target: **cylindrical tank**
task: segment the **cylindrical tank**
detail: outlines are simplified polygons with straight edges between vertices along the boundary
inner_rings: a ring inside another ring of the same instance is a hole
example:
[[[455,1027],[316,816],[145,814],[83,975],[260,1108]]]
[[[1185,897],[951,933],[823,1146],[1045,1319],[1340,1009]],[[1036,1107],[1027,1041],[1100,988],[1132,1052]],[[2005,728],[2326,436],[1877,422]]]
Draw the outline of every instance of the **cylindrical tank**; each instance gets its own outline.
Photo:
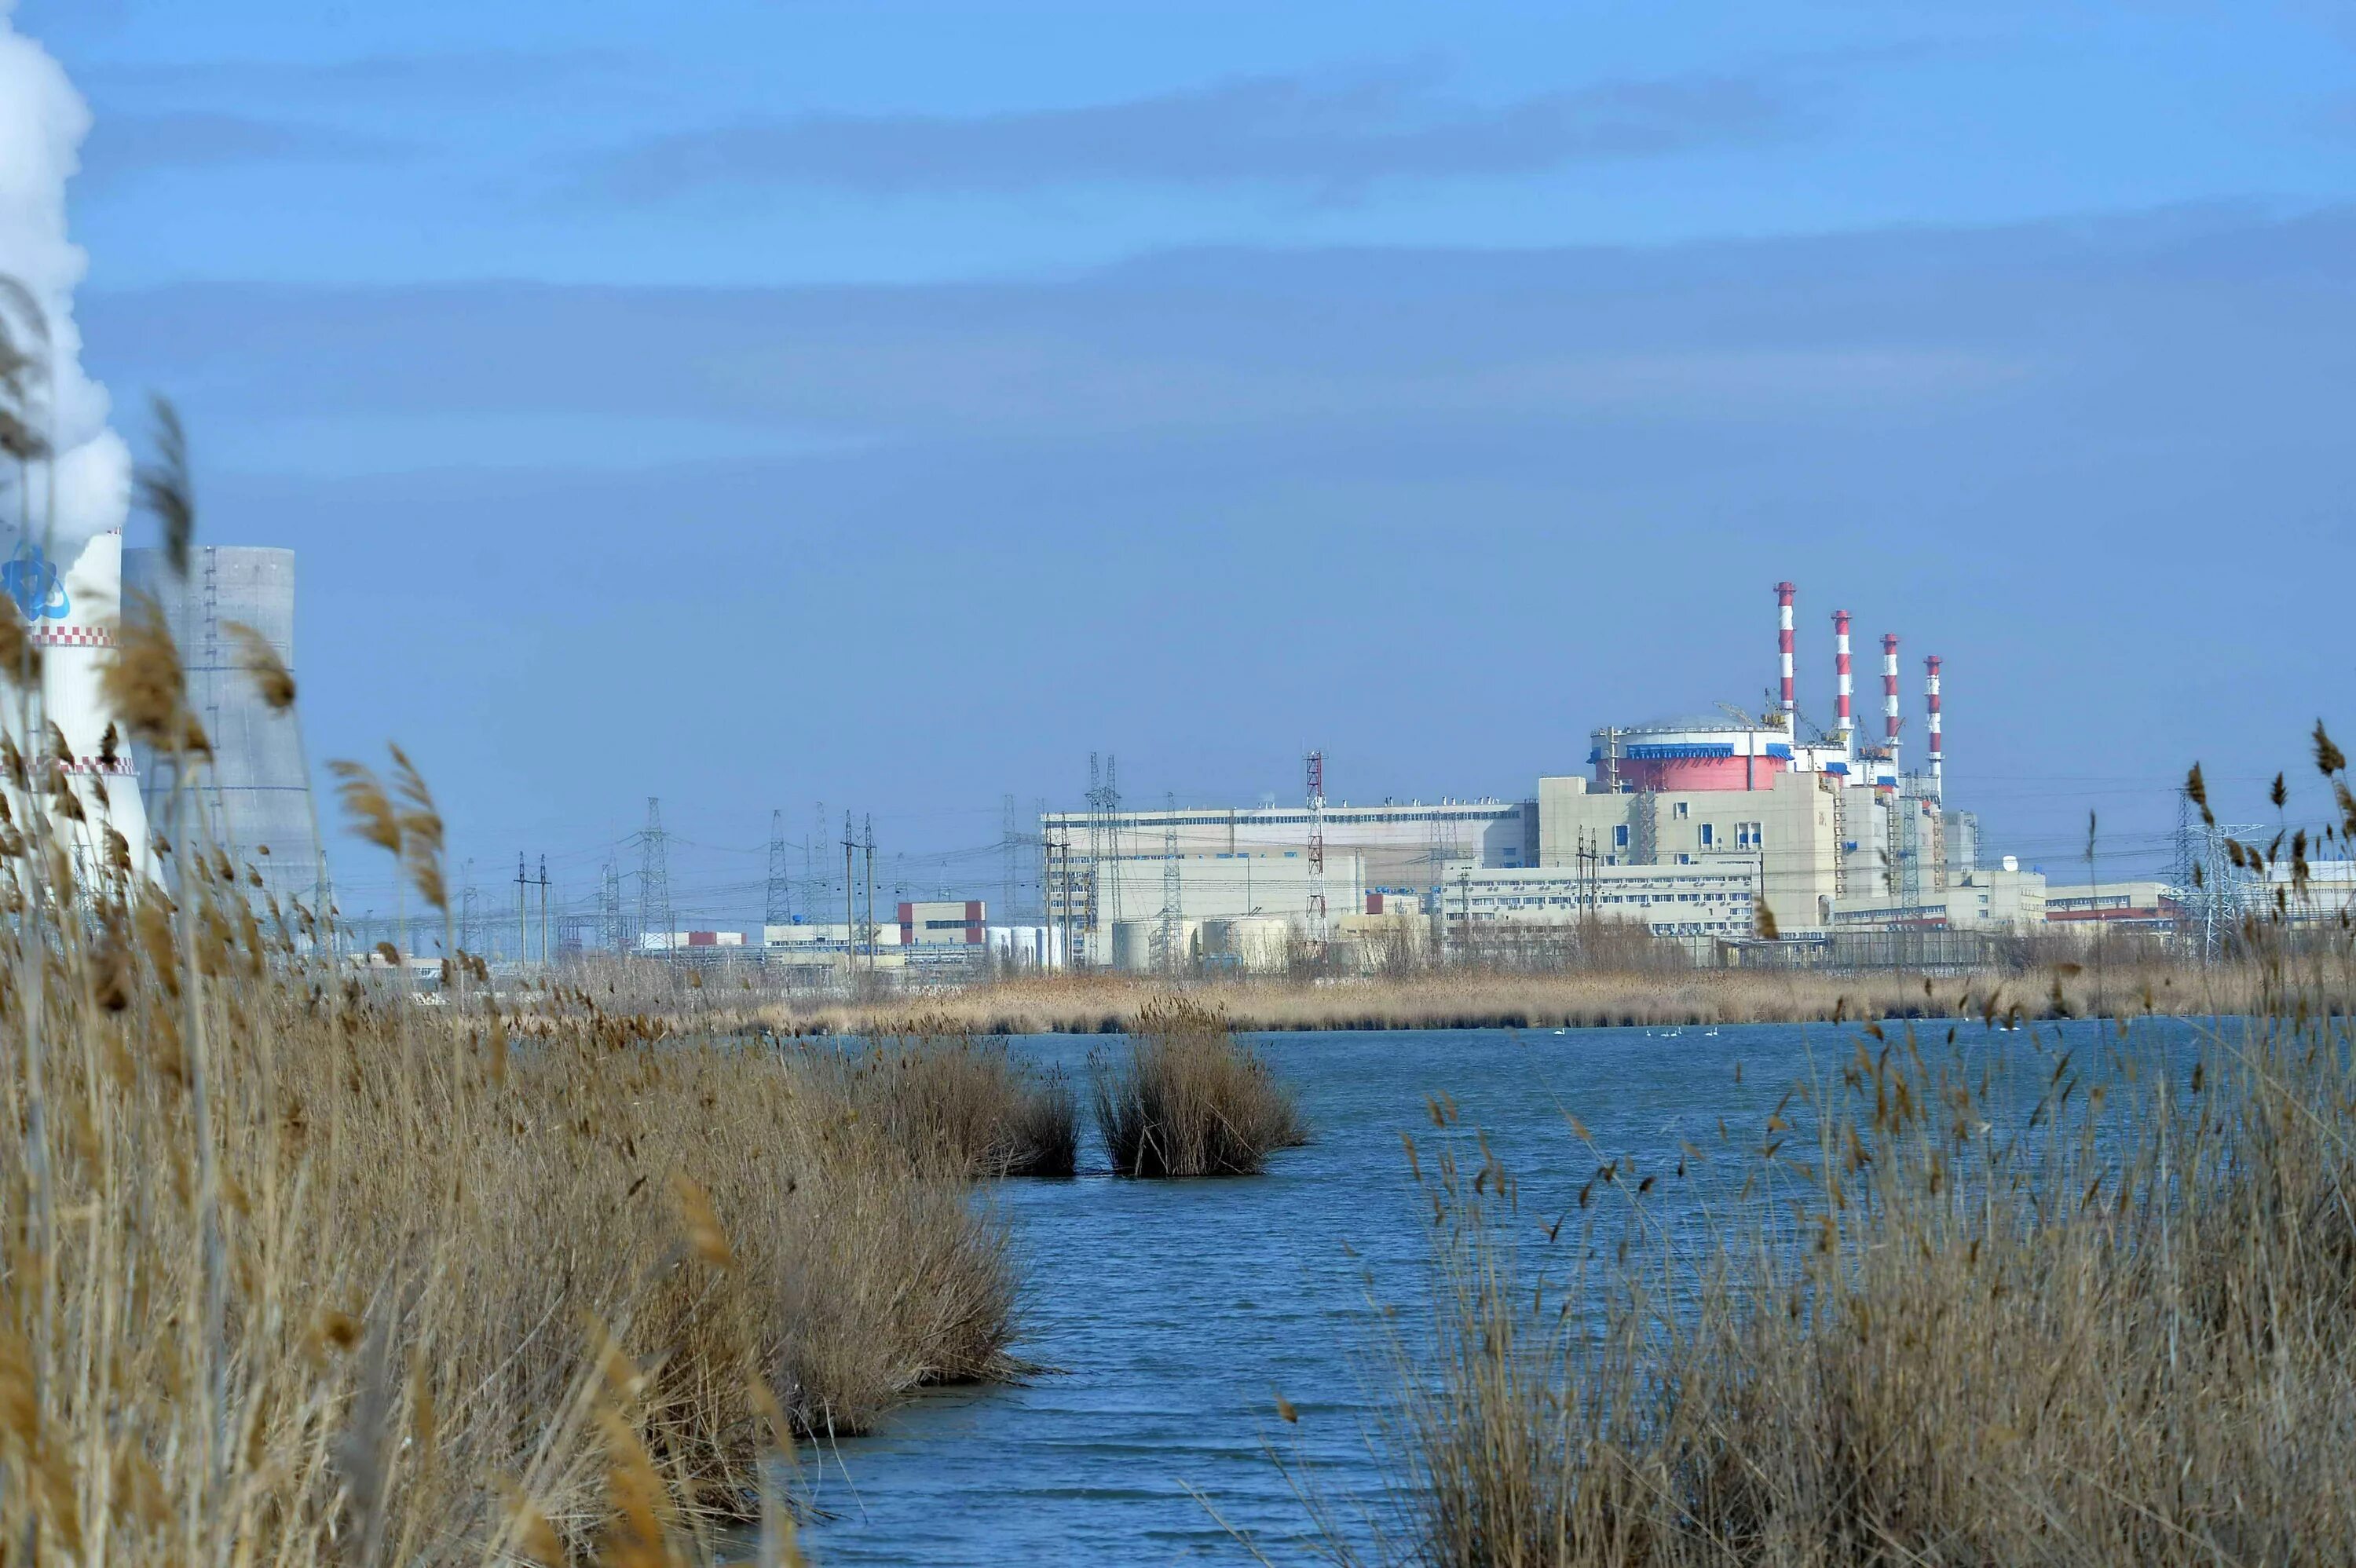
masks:
[[[1232,954],[1237,967],[1247,973],[1261,974],[1281,973],[1290,957],[1293,931],[1290,922],[1280,916],[1256,915],[1237,918],[1230,922],[1226,934],[1227,951]]]
[[[105,661],[113,655],[122,583],[123,538],[119,529],[101,532],[73,551],[71,564],[60,572],[35,540],[13,539],[0,581],[13,597],[42,656],[42,707],[48,723],[56,726],[72,760],[64,764],[85,815],[85,824],[74,833],[76,859],[87,867],[104,863],[105,848],[102,829],[108,826],[123,837],[136,867],[149,867],[148,837],[133,748],[118,731],[110,745],[112,716],[102,696],[101,681]],[[18,738],[28,758],[50,753],[47,730],[37,736]]]
[[[1151,972],[1157,967],[1154,944],[1161,922],[1149,920],[1124,920],[1113,923],[1111,930],[1111,955],[1113,967],[1122,972],[1138,973]]]
[[[190,793],[210,834],[241,867],[252,865],[284,911],[295,901],[316,912],[327,905],[329,885],[296,710],[274,711],[262,699],[241,657],[230,623],[252,626],[291,670],[294,670],[294,558],[288,549],[200,545],[193,549],[186,580],[173,574],[161,550],[143,548],[123,552],[125,596],[143,593],[156,601],[181,652],[191,705],[213,746],[213,763],[191,768]],[[140,757],[149,816],[166,824],[174,784],[169,758]]]

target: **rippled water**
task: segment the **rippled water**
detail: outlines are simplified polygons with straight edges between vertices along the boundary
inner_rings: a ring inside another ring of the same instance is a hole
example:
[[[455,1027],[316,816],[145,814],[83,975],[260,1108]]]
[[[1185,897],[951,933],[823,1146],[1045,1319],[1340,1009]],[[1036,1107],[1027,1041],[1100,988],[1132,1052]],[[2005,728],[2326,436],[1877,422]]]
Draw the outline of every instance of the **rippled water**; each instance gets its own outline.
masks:
[[[1748,1135],[1811,1061],[1826,1072],[1850,1051],[1851,1030],[1751,1026],[1645,1029],[1286,1033],[1258,1041],[1297,1091],[1316,1135],[1312,1146],[1278,1156],[1264,1178],[1173,1183],[1114,1179],[1090,1131],[1076,1180],[1008,1183],[1000,1193],[1024,1275],[1023,1354],[1059,1370],[1020,1387],[948,1391],[922,1399],[871,1436],[845,1441],[813,1459],[806,1477],[825,1516],[804,1537],[822,1564],[1250,1563],[1237,1531],[1274,1563],[1307,1559],[1312,1517],[1267,1449],[1306,1463],[1312,1488],[1360,1540],[1386,1494],[1367,1431],[1380,1395],[1384,1333],[1368,1300],[1398,1304],[1411,1337],[1425,1281],[1427,1238],[1399,1136],[1432,1140],[1427,1097],[1453,1095],[1466,1127],[1484,1127],[1522,1182],[1526,1207],[1556,1208],[1595,1168],[1564,1126],[1559,1107],[1580,1116],[1601,1147],[1658,1168],[1675,1165],[1680,1139],[1715,1146],[1719,1117]],[[1088,1053],[1120,1042],[1047,1036],[1014,1042],[1019,1054],[1084,1076]],[[2043,1029],[2037,1045],[2075,1047],[2091,1061],[2099,1025]],[[1986,1038],[1972,1027],[1965,1048],[2030,1051],[2027,1034]],[[2183,1025],[2140,1026],[2157,1044],[2183,1039]],[[1276,1419],[1278,1392],[1299,1410],[1298,1425]]]

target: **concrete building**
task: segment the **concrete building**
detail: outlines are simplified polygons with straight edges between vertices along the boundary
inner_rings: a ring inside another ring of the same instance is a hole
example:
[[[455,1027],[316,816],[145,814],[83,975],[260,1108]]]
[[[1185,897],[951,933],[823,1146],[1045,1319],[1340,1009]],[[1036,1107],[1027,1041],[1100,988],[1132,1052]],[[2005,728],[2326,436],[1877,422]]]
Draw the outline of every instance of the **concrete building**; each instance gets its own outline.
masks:
[[[2129,929],[2172,933],[2180,924],[2181,912],[2175,889],[2156,880],[2135,880],[2088,885],[2048,885],[2044,898],[2044,919],[2051,927]]]
[[[643,953],[690,952],[700,950],[741,949],[745,946],[745,933],[731,931],[678,931],[668,933],[654,932],[640,933],[639,949]]]
[[[1479,933],[1487,926],[1575,926],[1586,919],[1641,925],[1656,936],[1747,938],[1756,934],[1756,912],[1762,863],[1757,856],[1729,855],[1667,864],[1603,864],[1461,872],[1446,894],[1440,916],[1449,930]]]
[[[1576,774],[1539,780],[1540,865],[1549,869],[1575,868],[1586,860],[1608,869],[1628,867],[1676,868],[1736,858],[1760,865],[1758,894],[1782,931],[1821,929],[1846,891],[1843,847],[1857,816],[1869,807],[1872,791],[1847,788],[1840,773],[1762,766],[1762,753],[1729,752],[1712,759],[1720,772],[1707,775],[1691,767],[1663,771],[1658,782],[1696,785],[1732,776],[1744,782],[1735,788],[1680,787],[1664,790],[1605,790],[1599,781]]]
[[[1432,803],[1387,801],[1372,805],[1326,804],[1322,810],[1322,831],[1327,856],[1352,851],[1361,856],[1366,886],[1382,891],[1419,892],[1436,885],[1457,866],[1512,866],[1536,864],[1539,841],[1535,801],[1447,800]],[[1083,884],[1092,859],[1158,859],[1174,831],[1178,852],[1189,856],[1305,855],[1312,826],[1304,804],[1242,808],[1153,808],[1105,813],[1054,812],[1039,818],[1050,881],[1063,874],[1062,856],[1068,850],[1068,869]],[[1329,908],[1339,913],[1358,906],[1344,906],[1329,898]]]
[[[897,905],[898,941],[902,947],[985,946],[985,905],[983,900],[962,901],[902,901]]]
[[[1845,901],[1834,911],[1830,923],[1834,930],[1951,930],[2027,936],[2042,930],[2046,921],[2046,880],[2041,872],[2019,869],[2011,856],[1998,869],[1973,870],[1944,888],[1912,898],[1888,896]]]

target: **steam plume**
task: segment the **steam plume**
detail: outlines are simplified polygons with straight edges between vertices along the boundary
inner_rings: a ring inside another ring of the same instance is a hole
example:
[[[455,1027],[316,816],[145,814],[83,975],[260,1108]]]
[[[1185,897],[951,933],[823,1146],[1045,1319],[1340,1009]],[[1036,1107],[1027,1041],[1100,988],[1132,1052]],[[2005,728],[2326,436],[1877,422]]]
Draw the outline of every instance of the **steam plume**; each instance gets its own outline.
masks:
[[[72,292],[86,273],[87,255],[67,238],[65,185],[79,165],[79,148],[91,125],[91,112],[57,61],[35,41],[16,32],[11,17],[16,0],[0,0],[0,273],[18,279],[31,293],[46,324],[54,390],[37,380],[33,389],[37,410],[45,410],[58,453],[54,519],[59,555],[70,560],[79,541],[101,530],[121,526],[127,510],[131,466],[126,445],[108,426],[109,400],[106,390],[85,375],[80,364],[80,337],[71,315]],[[37,529],[48,520],[49,497],[36,480],[33,514]],[[9,309],[10,327],[20,341],[38,342],[38,332]]]

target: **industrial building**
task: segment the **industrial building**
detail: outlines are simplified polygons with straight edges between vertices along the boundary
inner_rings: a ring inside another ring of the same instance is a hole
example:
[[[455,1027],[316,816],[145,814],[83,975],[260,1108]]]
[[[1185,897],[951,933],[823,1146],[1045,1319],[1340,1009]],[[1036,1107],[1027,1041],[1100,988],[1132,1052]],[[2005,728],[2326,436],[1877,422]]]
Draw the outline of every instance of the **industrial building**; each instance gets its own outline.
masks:
[[[2012,857],[2006,857],[1999,869],[1963,871],[1943,888],[1908,897],[1874,897],[1846,901],[1836,909],[1829,923],[1834,929],[1950,930],[2026,936],[2038,933],[2052,916],[2044,875],[2019,868]]]
[[[294,638],[295,578],[294,552],[284,549],[236,546],[196,546],[185,579],[173,572],[162,550],[144,548],[121,552],[125,592],[155,601],[181,653],[190,706],[212,744],[211,760],[191,763],[186,781],[176,778],[171,757],[136,755],[148,817],[161,826],[169,819],[175,791],[185,781],[183,799],[199,814],[204,832],[241,867],[251,865],[283,911],[298,903],[317,912],[329,906],[330,886],[297,709],[274,710],[263,701],[241,659],[230,624],[250,626],[263,638],[290,671],[299,670]]]
[[[1419,895],[1432,934],[1444,944],[1449,928],[1617,921],[1689,939],[1730,941],[1934,922],[1988,931],[2043,918],[2024,873],[1978,871],[1978,819],[1944,805],[1942,659],[1923,660],[1924,738],[1922,763],[1911,768],[1901,742],[1900,638],[1879,637],[1882,709],[1879,739],[1869,741],[1854,710],[1850,613],[1833,612],[1833,718],[1828,727],[1804,725],[1797,699],[1795,585],[1776,584],[1781,700],[1758,717],[1735,710],[1593,730],[1583,772],[1539,778],[1534,799],[1333,805],[1323,798],[1322,757],[1311,755],[1301,805],[1121,811],[1109,786],[1092,789],[1090,810],[1042,816],[1043,878],[1051,927],[1070,933],[1073,963],[1158,968],[1200,956],[1204,920],[1279,916],[1312,947],[1345,938],[1340,922],[1365,918],[1384,895]]]
[[[1761,862],[1755,857],[1715,856],[1706,860],[1657,864],[1590,863],[1575,867],[1547,867],[1459,872],[1455,885],[1441,890],[1443,929],[1476,935],[1487,925],[1575,926],[1591,919],[1640,925],[1654,935],[1733,940],[1755,935],[1755,905],[1761,880]]]

